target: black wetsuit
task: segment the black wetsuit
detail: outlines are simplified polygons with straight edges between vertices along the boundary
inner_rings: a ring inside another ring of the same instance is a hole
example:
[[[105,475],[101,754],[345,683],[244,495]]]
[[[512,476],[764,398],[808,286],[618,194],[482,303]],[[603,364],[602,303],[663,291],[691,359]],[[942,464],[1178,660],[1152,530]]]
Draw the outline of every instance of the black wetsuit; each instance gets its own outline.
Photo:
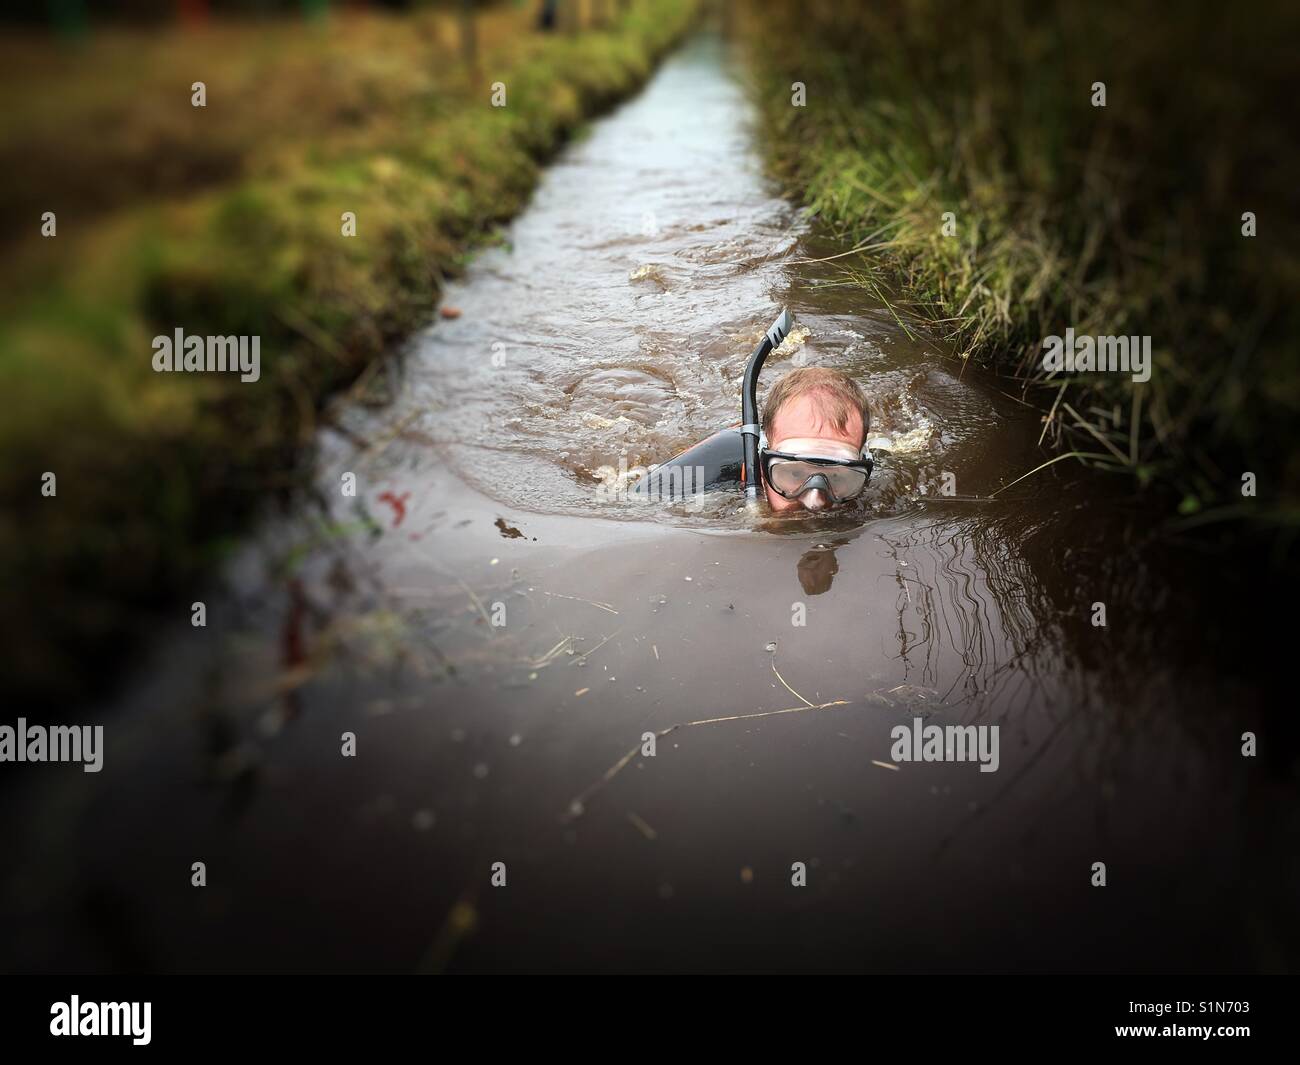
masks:
[[[744,465],[743,439],[739,427],[722,430],[650,470],[631,489],[632,494],[650,499],[669,500],[686,498],[697,492],[721,489],[739,489],[742,484]]]

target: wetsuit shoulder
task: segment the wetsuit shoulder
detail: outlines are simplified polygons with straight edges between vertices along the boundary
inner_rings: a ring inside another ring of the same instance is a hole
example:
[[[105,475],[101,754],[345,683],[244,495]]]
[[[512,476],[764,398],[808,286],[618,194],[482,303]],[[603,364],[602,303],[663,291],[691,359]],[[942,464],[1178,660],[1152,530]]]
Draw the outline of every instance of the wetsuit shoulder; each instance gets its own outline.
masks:
[[[632,490],[638,496],[661,499],[681,499],[696,492],[739,487],[744,456],[743,439],[737,426],[718,432],[653,468],[639,480]]]

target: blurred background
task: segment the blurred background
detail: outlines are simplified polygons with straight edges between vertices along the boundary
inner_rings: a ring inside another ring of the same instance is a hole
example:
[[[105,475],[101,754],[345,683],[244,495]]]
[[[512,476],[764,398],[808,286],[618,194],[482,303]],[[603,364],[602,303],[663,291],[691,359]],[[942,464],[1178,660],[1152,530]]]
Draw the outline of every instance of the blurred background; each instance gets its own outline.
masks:
[[[14,401],[0,431],[5,464],[0,552],[12,678],[30,698],[53,706],[87,690],[76,656],[97,650],[106,665],[159,601],[210,567],[226,537],[272,494],[304,483],[293,467],[323,399],[429,316],[444,275],[459,270],[469,249],[526,202],[542,163],[581,122],[637,85],[695,12],[692,3],[591,3],[298,4],[210,3],[98,5],[53,2],[5,24],[0,151],[16,224],[5,232],[0,374]],[[174,320],[199,335],[260,335],[266,375],[258,385],[235,388],[221,376],[173,380],[137,356]],[[60,477],[55,508],[27,489],[48,470]],[[340,240],[344,209],[363,219],[358,241]],[[493,82],[510,84],[510,107],[489,106]],[[206,87],[205,107],[192,103],[198,81]]]

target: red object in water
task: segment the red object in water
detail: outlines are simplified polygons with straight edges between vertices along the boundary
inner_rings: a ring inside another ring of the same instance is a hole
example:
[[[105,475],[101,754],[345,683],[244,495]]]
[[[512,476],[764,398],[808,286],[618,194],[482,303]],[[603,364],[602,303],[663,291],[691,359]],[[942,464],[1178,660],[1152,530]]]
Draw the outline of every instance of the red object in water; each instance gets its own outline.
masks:
[[[450,306],[442,306],[439,313],[443,319],[455,319],[460,317],[462,312],[458,308]]]
[[[394,510],[395,519],[393,524],[394,528],[400,526],[406,514],[406,502],[410,497],[410,491],[403,493],[399,496],[390,491],[386,490],[377,497],[379,502],[388,503]]]

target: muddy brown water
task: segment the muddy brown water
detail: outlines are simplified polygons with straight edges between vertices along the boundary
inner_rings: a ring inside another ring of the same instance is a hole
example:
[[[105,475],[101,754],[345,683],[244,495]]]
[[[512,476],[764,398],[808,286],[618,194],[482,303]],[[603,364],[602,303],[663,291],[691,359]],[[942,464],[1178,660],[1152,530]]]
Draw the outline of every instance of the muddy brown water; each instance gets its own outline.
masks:
[[[445,295],[461,316],[437,323],[356,389],[321,436],[315,496],[267,520],[208,591],[209,626],[161,633],[125,691],[95,711],[108,732],[104,771],[25,766],[2,806],[5,970],[1183,970],[1281,969],[1296,962],[1297,834],[1293,745],[1267,681],[1273,654],[1244,589],[1212,558],[1150,542],[1151,515],[1114,486],[1061,464],[989,501],[989,495],[1044,460],[1038,415],[842,280],[838,245],[774,194],[726,47],[702,36],[669,60],[641,95],[596,125],[548,171],[530,207]],[[620,466],[655,461],[737,419],[744,357],[782,305],[796,314],[797,334],[769,363],[765,384],[795,363],[841,366],[869,389],[877,433],[894,441],[860,505],[832,517],[775,521],[720,493],[701,507],[632,505],[603,490]],[[914,721],[998,726],[1000,765],[891,762],[891,727]],[[1244,730],[1260,734],[1260,757],[1241,757]],[[936,498],[944,471],[954,475],[959,498]],[[662,733],[653,758],[639,753],[644,733]],[[207,887],[190,887],[194,861],[207,863]],[[1105,862],[1107,886],[1092,887],[1093,863]],[[791,886],[794,862],[806,865],[807,887]],[[1106,603],[1107,626],[1093,626],[1093,603]]]

